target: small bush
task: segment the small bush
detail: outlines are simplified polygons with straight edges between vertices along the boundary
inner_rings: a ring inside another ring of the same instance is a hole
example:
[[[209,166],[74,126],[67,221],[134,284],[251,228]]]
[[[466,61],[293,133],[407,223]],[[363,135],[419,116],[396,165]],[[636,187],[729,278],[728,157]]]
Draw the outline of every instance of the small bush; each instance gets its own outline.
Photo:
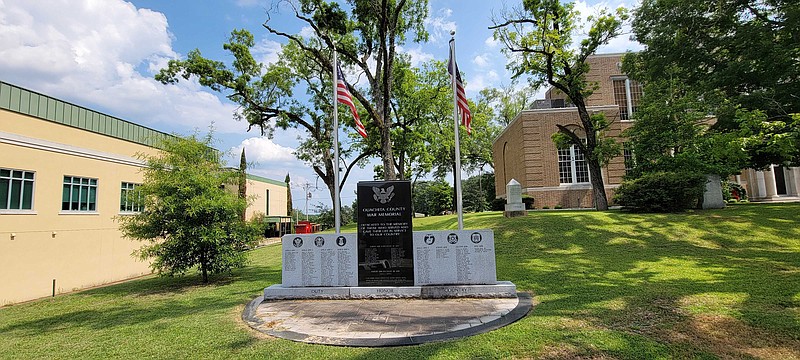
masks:
[[[549,209],[549,206],[543,206],[542,209]]]
[[[744,187],[738,183],[727,181],[722,181],[722,187],[723,199],[727,202],[734,202],[738,201],[747,200],[747,193]]]
[[[533,207],[535,199],[531,196],[527,194],[522,194],[522,201],[525,205],[525,208],[528,209],[533,209]]]
[[[494,211],[502,211],[506,208],[505,207],[506,200],[502,198],[495,198],[491,203],[491,210]]]
[[[702,174],[667,172],[648,173],[632,181],[626,181],[615,191],[614,201],[629,210],[645,212],[675,212],[696,207],[703,195],[705,189],[706,179]]]
[[[563,206],[559,205],[555,205],[554,208],[555,209],[563,209]]]

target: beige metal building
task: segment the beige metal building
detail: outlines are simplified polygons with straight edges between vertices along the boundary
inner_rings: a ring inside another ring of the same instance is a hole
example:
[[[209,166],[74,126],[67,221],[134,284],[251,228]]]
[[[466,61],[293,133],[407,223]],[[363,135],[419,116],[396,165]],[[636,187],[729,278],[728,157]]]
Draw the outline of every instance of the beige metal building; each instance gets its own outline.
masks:
[[[0,306],[126,279],[150,273],[149,265],[131,255],[142,244],[122,237],[114,218],[140,211],[130,194],[142,180],[142,162],[135,157],[137,153],[154,154],[158,151],[154,146],[159,139],[170,135],[6,83],[0,82]],[[279,217],[286,217],[287,183],[248,175],[248,195],[255,198],[247,213],[249,218],[258,213]]]

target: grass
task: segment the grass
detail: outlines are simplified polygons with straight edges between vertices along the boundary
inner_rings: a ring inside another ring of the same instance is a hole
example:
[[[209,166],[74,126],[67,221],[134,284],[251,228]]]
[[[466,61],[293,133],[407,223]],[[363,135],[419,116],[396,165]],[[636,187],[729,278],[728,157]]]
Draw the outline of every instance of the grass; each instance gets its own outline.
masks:
[[[500,212],[465,215],[466,228],[491,228],[495,231],[498,280],[512,280],[520,291],[532,292],[536,305],[526,318],[499,330],[455,341],[397,348],[346,348],[304,344],[266,337],[249,329],[240,319],[242,308],[266,286],[280,282],[280,246],[269,246],[251,252],[251,265],[203,286],[198,277],[172,278],[154,277],[0,309],[0,358],[324,358],[328,359],[419,358],[457,359],[468,358],[632,359],[645,358],[800,358],[800,204],[740,204],[721,210],[661,215],[587,211],[537,212],[523,218],[505,219]],[[456,228],[455,216],[415,219],[415,229]]]

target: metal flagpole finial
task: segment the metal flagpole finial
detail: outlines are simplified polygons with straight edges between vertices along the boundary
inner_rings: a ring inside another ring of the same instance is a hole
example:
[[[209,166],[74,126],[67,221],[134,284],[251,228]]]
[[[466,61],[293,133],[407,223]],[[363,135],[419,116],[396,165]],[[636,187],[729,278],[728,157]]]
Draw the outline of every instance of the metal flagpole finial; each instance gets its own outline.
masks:
[[[450,33],[450,35],[454,37],[455,33],[455,30],[451,30]]]

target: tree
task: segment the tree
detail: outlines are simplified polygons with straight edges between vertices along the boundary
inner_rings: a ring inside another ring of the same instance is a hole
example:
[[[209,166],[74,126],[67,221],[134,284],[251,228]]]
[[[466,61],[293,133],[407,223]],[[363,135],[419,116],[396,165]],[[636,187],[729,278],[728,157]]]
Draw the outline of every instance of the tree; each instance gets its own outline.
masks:
[[[288,171],[284,181],[287,185],[287,216],[291,217],[293,214],[292,193],[291,194],[290,176]]]
[[[506,126],[510,124],[522,110],[528,109],[532,105],[535,98],[536,88],[529,86],[525,86],[520,89],[516,89],[517,81],[513,80],[510,85],[502,86],[499,88],[486,88],[480,91],[479,103],[487,103],[493,110],[494,114],[493,118],[497,120],[501,125]]]
[[[225,168],[221,153],[211,148],[212,139],[210,134],[204,137],[172,138],[165,139],[157,156],[139,155],[145,162],[143,184],[137,187],[145,201],[144,211],[135,215],[119,217],[121,231],[125,237],[147,242],[135,253],[144,260],[152,259],[152,268],[169,275],[183,274],[197,265],[203,281],[207,283],[209,274],[223,273],[245,265],[246,257],[242,250],[256,242],[259,237],[258,226],[242,222],[240,215],[248,205],[246,199],[239,198],[235,192],[227,190],[224,185],[235,188],[238,176],[237,171]]]
[[[348,164],[345,160],[346,170],[340,180],[340,186],[345,183],[352,168],[377,152],[367,147],[350,146],[341,150],[341,159],[334,159],[332,137],[334,129],[330,116],[332,112],[330,62],[323,64],[307,56],[297,44],[291,43],[283,46],[278,61],[268,66],[257,62],[251,53],[255,43],[253,35],[245,30],[234,30],[224,48],[233,54],[234,59],[231,68],[221,62],[204,58],[198,49],[191,51],[186,60],[170,60],[168,67],[160,71],[156,79],[166,84],[176,83],[180,78],[187,79],[197,76],[199,83],[216,91],[228,93],[227,98],[240,105],[241,112],[235,115],[246,120],[251,124],[248,130],[257,125],[261,130],[262,135],[272,136],[276,125],[279,129],[296,128],[304,129],[309,135],[296,150],[295,155],[310,165],[328,187],[332,199],[335,195],[334,172],[339,162],[349,157],[354,159]],[[295,97],[295,87],[303,87],[309,97],[308,102],[302,102]]]
[[[598,48],[621,34],[623,22],[629,17],[625,8],[618,8],[613,15],[604,10],[598,15],[589,17],[590,26],[587,37],[581,41],[577,50],[572,50],[572,32],[576,30],[578,14],[572,3],[563,4],[558,0],[531,0],[523,2],[523,8],[507,11],[501,20],[494,20],[494,36],[506,45],[504,51],[511,60],[508,66],[514,73],[514,78],[528,73],[532,84],[536,86],[546,83],[563,92],[576,107],[579,115],[581,131],[585,136],[585,143],[574,129],[558,124],[556,142],[568,143],[576,146],[585,154],[590,172],[595,205],[598,210],[606,210],[608,206],[601,170],[602,165],[618,154],[618,147],[613,139],[597,135],[611,125],[602,115],[591,116],[586,108],[586,98],[592,94],[597,85],[585,80],[589,68],[587,58],[596,52]]]
[[[445,180],[440,178],[433,181],[422,181],[415,184],[415,191],[412,192],[412,200],[414,212],[430,215],[439,215],[447,211],[452,211],[453,189]]]
[[[413,41],[417,42],[427,40],[428,34],[425,30],[424,23],[428,13],[428,0],[383,0],[379,2],[372,0],[350,0],[351,13],[349,14],[336,3],[317,0],[300,0],[299,5],[289,1],[285,2],[290,6],[296,19],[313,31],[316,39],[303,39],[300,35],[286,33],[274,27],[269,18],[263,25],[270,33],[281,37],[298,46],[306,57],[311,58],[328,68],[332,67],[330,49],[338,49],[342,63],[353,66],[363,74],[369,84],[365,92],[351,85],[349,90],[363,107],[377,132],[385,180],[396,180],[395,161],[391,140],[391,130],[393,123],[391,104],[394,78],[394,64],[397,57],[396,46],[404,44],[408,35],[414,34]]]
[[[238,171],[238,195],[240,199],[246,199],[247,195],[247,179],[246,175],[247,164],[246,159],[245,150],[243,147],[240,158],[240,163]],[[240,214],[240,219],[245,222],[246,219],[246,207]]]
[[[493,173],[485,173],[480,175],[470,177],[463,182],[463,193],[464,211],[479,212],[489,210],[492,202],[496,196]]]
[[[430,172],[435,158],[428,146],[439,133],[433,132],[434,125],[451,118],[452,108],[452,96],[447,96],[450,92],[450,83],[444,62],[434,60],[424,63],[420,68],[412,68],[408,60],[402,57],[395,64],[395,71],[394,94],[392,101],[393,113],[395,117],[395,126],[392,132],[398,178],[403,179],[411,179],[413,183],[420,177]]]
[[[747,0],[724,0],[712,2],[697,0],[644,0],[634,13],[633,30],[635,39],[647,47],[639,53],[626,56],[624,68],[641,80],[649,82],[659,81],[667,74],[678,79],[696,94],[701,94],[704,101],[718,120],[713,129],[720,133],[739,133],[739,142],[747,152],[749,167],[760,168],[770,164],[800,164],[800,157],[797,151],[783,151],[799,140],[792,135],[799,131],[792,115],[800,112],[800,59],[797,55],[800,42],[800,2],[785,0],[757,1]],[[780,146],[773,146],[776,140],[785,144]]]
[[[637,178],[646,174],[668,172],[686,174],[716,174],[724,178],[739,171],[746,164],[746,155],[742,150],[741,142],[737,140],[735,134],[717,131],[711,128],[714,119],[708,115],[713,108],[712,104],[704,100],[701,95],[691,89],[677,77],[664,77],[647,81],[636,113],[637,119],[630,128],[622,134],[628,139],[627,144],[633,152],[635,168],[627,177]]]

